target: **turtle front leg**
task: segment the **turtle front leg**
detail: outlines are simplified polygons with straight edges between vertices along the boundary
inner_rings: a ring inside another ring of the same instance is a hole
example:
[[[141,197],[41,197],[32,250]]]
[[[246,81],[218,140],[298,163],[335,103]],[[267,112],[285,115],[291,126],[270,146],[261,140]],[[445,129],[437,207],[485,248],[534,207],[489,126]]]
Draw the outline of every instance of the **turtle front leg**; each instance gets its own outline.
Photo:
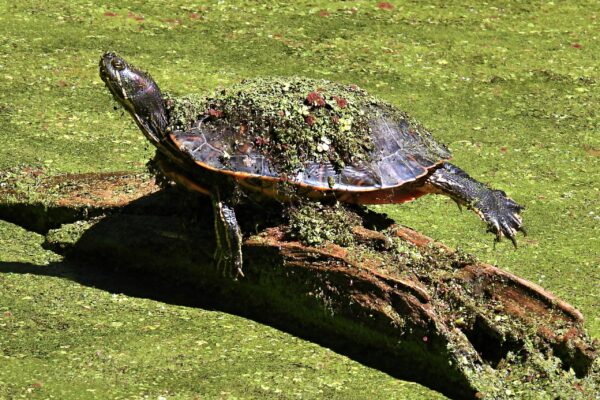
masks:
[[[212,197],[216,238],[217,246],[215,252],[214,258],[217,264],[217,268],[223,268],[224,275],[232,276],[236,279],[244,276],[242,269],[243,262],[242,253],[242,236],[233,207],[225,201],[221,201],[218,194]]]
[[[488,230],[496,235],[496,242],[504,236],[508,237],[516,248],[517,243],[515,236],[518,231],[526,233],[520,213],[524,208],[508,197],[504,191],[492,189],[470,177],[465,171],[449,163],[445,163],[436,170],[425,181],[433,187],[433,192],[444,194],[454,199],[457,203],[465,205],[476,212],[488,225]]]

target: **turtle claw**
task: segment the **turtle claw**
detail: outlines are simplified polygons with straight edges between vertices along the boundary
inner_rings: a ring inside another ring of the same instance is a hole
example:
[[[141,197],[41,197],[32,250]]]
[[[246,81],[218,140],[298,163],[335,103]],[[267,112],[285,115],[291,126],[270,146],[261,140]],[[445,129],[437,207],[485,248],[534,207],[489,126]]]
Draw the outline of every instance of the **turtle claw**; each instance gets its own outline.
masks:
[[[456,199],[453,199],[458,208],[461,213],[463,210],[461,203]]]
[[[518,247],[518,245],[515,237],[514,236],[510,236],[512,237],[509,237],[511,241],[512,242],[515,249],[515,251]]]
[[[518,246],[516,238],[514,234],[512,235],[505,235],[509,238],[513,245],[515,250],[519,247]]]
[[[227,277],[237,281],[239,277],[243,278],[244,276],[242,269],[242,261],[240,257],[236,257],[237,255],[230,254],[226,251],[224,251],[218,246],[214,253],[213,258],[215,261],[217,270],[222,272],[223,277]]]

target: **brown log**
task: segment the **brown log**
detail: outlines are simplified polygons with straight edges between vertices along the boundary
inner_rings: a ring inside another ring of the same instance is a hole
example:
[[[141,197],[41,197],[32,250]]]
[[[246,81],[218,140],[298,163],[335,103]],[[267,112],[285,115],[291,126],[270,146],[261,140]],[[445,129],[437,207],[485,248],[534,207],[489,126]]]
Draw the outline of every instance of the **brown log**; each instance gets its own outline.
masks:
[[[394,234],[411,249],[409,255],[400,255],[398,265],[391,265],[381,249],[383,263],[377,253],[364,253],[364,246],[345,248],[330,243],[317,247],[308,246],[289,238],[286,225],[276,218],[271,224],[256,220],[257,210],[238,210],[240,219],[254,219],[248,226],[259,226],[258,231],[247,228],[243,249],[245,277],[236,282],[216,269],[212,259],[215,244],[212,229],[210,203],[205,199],[170,189],[159,191],[149,177],[123,174],[40,177],[38,187],[60,188],[42,199],[20,192],[7,182],[0,193],[0,217],[41,232],[48,232],[46,245],[74,260],[96,261],[146,276],[152,275],[186,293],[220,309],[241,314],[309,338],[404,379],[414,380],[455,398],[494,396],[484,382],[504,374],[515,356],[524,363],[538,356],[545,359],[556,358],[564,369],[572,369],[579,378],[585,378],[595,367],[596,349],[583,327],[583,318],[580,312],[541,287],[491,265],[482,263],[470,256],[458,253],[407,227],[397,226]],[[388,238],[377,232],[358,226],[353,229],[357,242],[378,249]],[[77,230],[72,221],[96,218],[76,235],[64,233]]]

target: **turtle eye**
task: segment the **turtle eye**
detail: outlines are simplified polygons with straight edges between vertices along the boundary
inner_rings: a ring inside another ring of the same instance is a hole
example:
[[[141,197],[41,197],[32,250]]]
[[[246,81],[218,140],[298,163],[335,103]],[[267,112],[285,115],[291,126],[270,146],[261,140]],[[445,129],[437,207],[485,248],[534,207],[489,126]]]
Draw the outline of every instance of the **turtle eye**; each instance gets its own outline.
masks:
[[[122,60],[114,58],[114,59],[111,60],[111,64],[116,70],[120,71],[124,69],[125,67],[125,65]]]

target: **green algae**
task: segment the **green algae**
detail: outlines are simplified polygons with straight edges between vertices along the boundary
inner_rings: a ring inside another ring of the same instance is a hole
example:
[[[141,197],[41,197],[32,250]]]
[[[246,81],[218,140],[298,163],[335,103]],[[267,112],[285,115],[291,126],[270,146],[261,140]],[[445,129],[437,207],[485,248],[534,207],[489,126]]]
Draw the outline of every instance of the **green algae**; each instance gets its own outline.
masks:
[[[45,237],[44,247],[53,251],[59,254],[63,254],[75,245],[83,235],[94,223],[93,219],[92,221],[77,221],[73,223],[60,225],[60,228],[50,230]]]
[[[354,244],[354,236],[352,230],[354,226],[359,225],[361,221],[359,216],[338,203],[332,206],[327,206],[317,202],[292,206],[289,212],[289,233],[290,237],[297,239],[306,244],[314,246],[323,244],[329,242],[344,246],[349,246]]]
[[[565,369],[558,357],[544,356],[532,350],[532,343],[525,343],[525,350],[519,354],[509,352],[504,363],[495,369],[488,366],[471,370],[470,377],[480,388],[480,398],[487,399],[568,400],[583,400],[595,398],[599,392],[600,372],[600,364],[597,359],[591,371],[587,376],[580,379],[576,377],[575,372],[571,369]]]
[[[303,76],[357,84],[424,121],[440,141],[449,144],[455,156],[454,162],[473,176],[505,191],[527,208],[523,215],[530,236],[519,239],[519,250],[500,244],[495,247],[480,221],[469,213],[459,214],[450,200],[429,196],[401,206],[376,207],[398,220],[451,246],[460,248],[544,286],[583,311],[590,334],[600,338],[600,286],[597,267],[600,262],[599,195],[598,177],[600,141],[598,121],[598,27],[600,11],[597,1],[582,0],[567,2],[462,2],[394,2],[385,10],[368,1],[271,3],[174,1],[167,3],[107,2],[97,6],[86,2],[7,2],[0,5],[0,131],[2,142],[0,166],[4,170],[20,163],[54,168],[55,173],[123,170],[141,172],[154,151],[128,116],[115,112],[96,71],[98,58],[104,50],[114,50],[150,71],[161,86],[180,94],[209,91],[254,76]],[[153,382],[139,373],[135,390],[113,380],[106,390],[107,376],[121,376],[115,363],[98,372],[87,370],[85,383],[76,386],[77,376],[69,374],[68,363],[53,376],[41,360],[18,363],[0,369],[13,389],[10,398],[20,395],[40,378],[47,390],[62,398],[135,396],[139,386],[154,387]],[[296,389],[301,397],[329,396],[325,384],[357,382],[367,389],[344,394],[368,397],[430,398],[436,395],[416,385],[381,377],[371,382],[360,365],[344,364],[328,371],[329,358],[320,358],[322,349],[313,348],[307,353],[289,354],[289,363],[281,369],[306,373],[299,376],[303,382],[324,379],[313,391]],[[48,292],[47,278],[10,275],[16,291],[4,292],[3,305],[23,297],[40,296],[41,312]],[[0,260],[28,259],[40,241],[29,242],[11,229],[1,231],[5,244],[28,243],[17,250],[7,244],[0,252]],[[278,365],[270,369],[265,359],[257,376],[243,376],[241,381],[282,382]],[[10,345],[28,355],[44,340],[33,341],[40,331],[33,328]],[[162,351],[148,344],[152,357],[143,358],[145,352],[123,354],[133,361],[147,360],[147,366],[163,365]],[[229,390],[215,378],[207,386],[211,397],[244,396],[242,388],[232,394],[218,394]],[[306,343],[281,340],[270,351],[291,346],[301,353]],[[68,302],[82,289],[54,286]],[[310,373],[319,363],[303,364],[306,358],[320,361],[319,375]],[[80,349],[72,350],[72,358],[89,354]],[[22,315],[33,315],[24,300]],[[250,360],[239,357],[240,368]],[[103,314],[90,312],[90,321]],[[119,344],[117,331],[110,341]],[[164,386],[181,387],[172,380]],[[535,398],[536,391],[522,396]],[[255,397],[265,394],[256,388]],[[192,387],[191,380],[181,386]]]

